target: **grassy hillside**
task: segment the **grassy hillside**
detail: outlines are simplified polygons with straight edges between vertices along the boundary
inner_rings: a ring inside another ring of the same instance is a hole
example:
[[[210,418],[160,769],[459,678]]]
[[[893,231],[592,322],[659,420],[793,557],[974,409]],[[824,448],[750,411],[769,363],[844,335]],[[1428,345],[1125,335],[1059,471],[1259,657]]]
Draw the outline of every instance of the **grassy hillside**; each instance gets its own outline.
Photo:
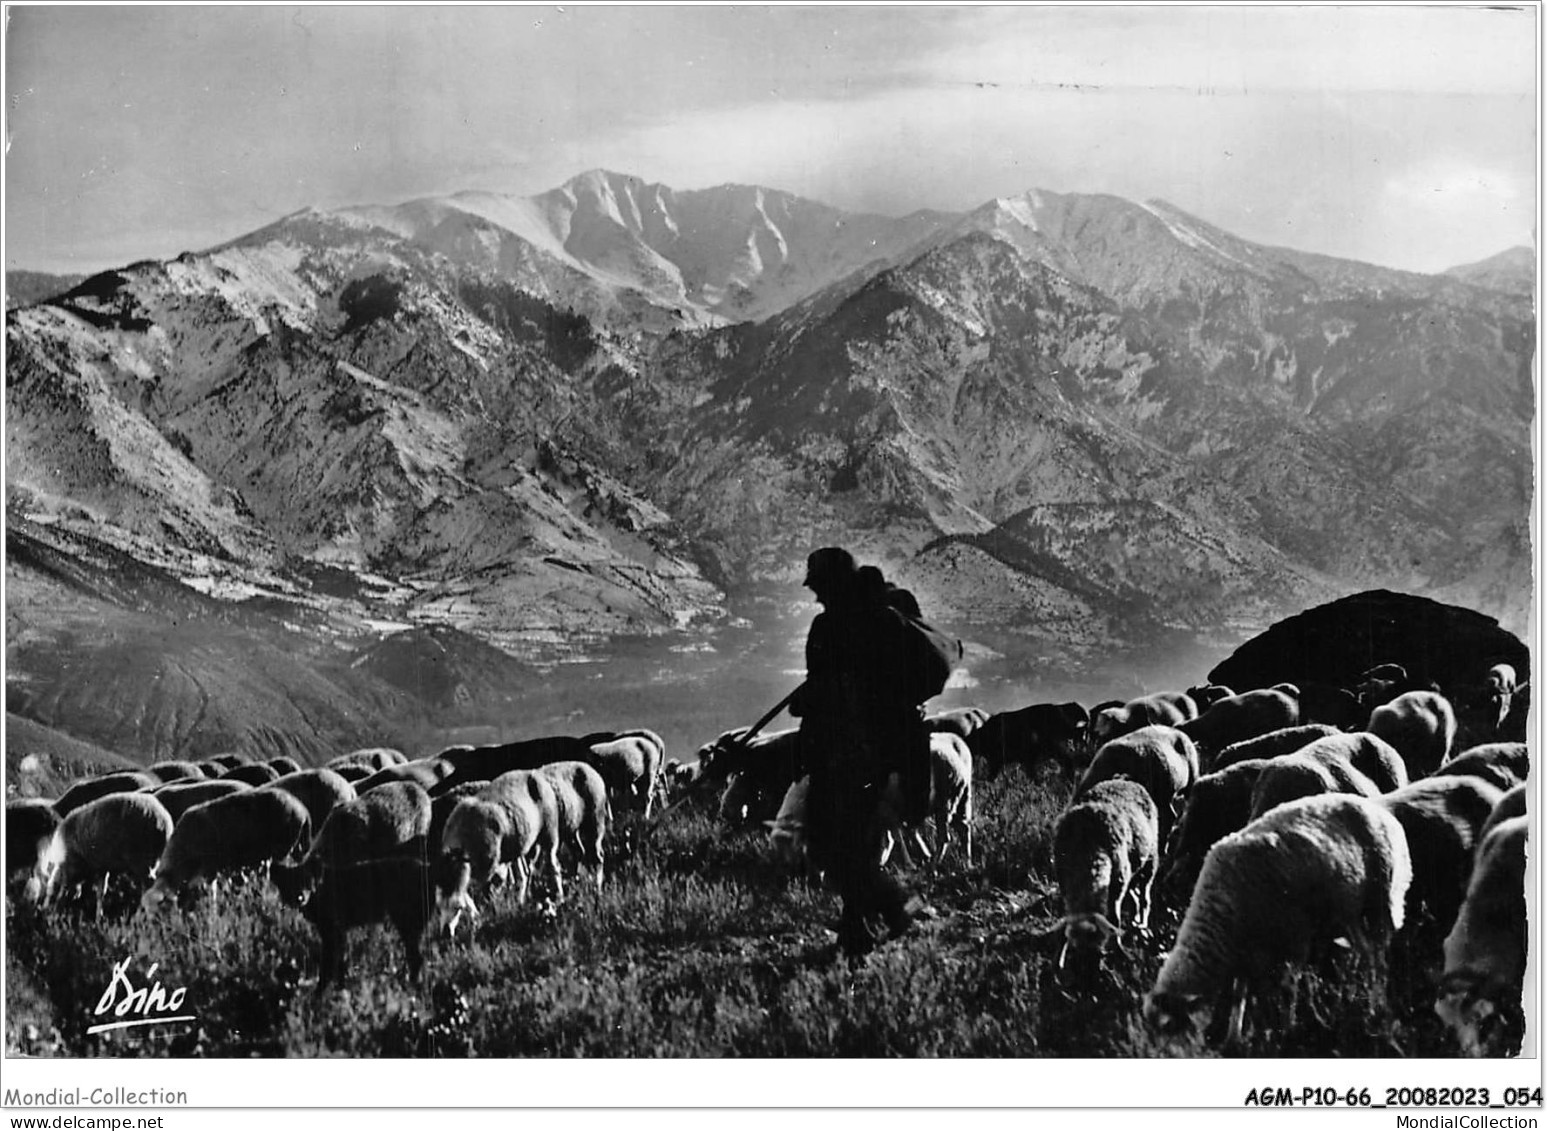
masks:
[[[1015,771],[979,789],[974,866],[957,859],[911,880],[940,915],[853,966],[834,955],[835,897],[785,872],[757,833],[729,834],[700,812],[676,809],[650,833],[615,837],[611,874],[601,892],[577,884],[556,909],[544,901],[544,880],[524,908],[494,900],[470,938],[430,941],[423,981],[409,984],[398,938],[379,927],[354,933],[346,990],[315,994],[316,934],[264,881],[250,878],[220,900],[158,917],[86,919],[77,914],[8,907],[6,1054],[147,1056],[976,1057],[1023,1056],[1137,1057],[1215,1055],[1200,1037],[1166,1040],[1146,1031],[1139,1005],[1174,937],[1177,909],[1159,908],[1151,937],[1128,936],[1129,957],[1113,954],[1101,970],[1059,973],[1056,940],[1040,938],[1061,910],[1051,872],[1051,827],[1069,787],[1055,777],[1030,781]],[[1394,947],[1389,995],[1378,995],[1370,970],[1348,960],[1291,975],[1283,1001],[1252,1008],[1248,1056],[1455,1056],[1432,1008],[1440,930]],[[184,987],[197,1025],[86,1036],[92,1009],[115,961],[159,962],[158,979]]]

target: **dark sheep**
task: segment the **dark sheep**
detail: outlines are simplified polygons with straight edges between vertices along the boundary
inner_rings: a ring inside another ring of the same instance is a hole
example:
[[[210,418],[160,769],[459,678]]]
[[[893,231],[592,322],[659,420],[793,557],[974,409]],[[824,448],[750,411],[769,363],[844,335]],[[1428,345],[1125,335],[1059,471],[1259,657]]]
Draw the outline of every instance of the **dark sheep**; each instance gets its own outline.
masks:
[[[430,868],[422,858],[411,855],[367,860],[351,864],[323,868],[317,884],[301,911],[320,933],[319,992],[347,977],[347,935],[349,930],[386,921],[393,925],[404,944],[410,980],[419,978],[423,966],[422,937],[434,911]]]
[[[122,771],[80,781],[71,786],[53,805],[60,818],[68,817],[72,812],[89,803],[111,794],[146,791],[157,788],[163,783],[154,776],[146,772]]]
[[[1351,692],[1331,684],[1302,682],[1299,687],[1298,701],[1300,724],[1324,724],[1340,730],[1352,730],[1361,727],[1368,714],[1367,710]]]
[[[452,772],[434,787],[433,793],[439,794],[471,781],[491,781],[513,770],[535,770],[548,763],[562,761],[588,761],[589,749],[581,737],[551,736],[499,745],[471,747],[453,747],[436,756],[452,766]]]
[[[330,767],[345,780],[352,783],[357,783],[368,778],[376,771],[369,766],[357,763],[340,765],[336,767]]]
[[[62,821],[50,800],[37,798],[7,800],[5,807],[5,844],[7,880],[35,872],[40,857]]]
[[[197,762],[197,767],[207,779],[217,779],[223,775],[229,767],[211,760]]]
[[[1367,730],[1388,742],[1403,758],[1410,781],[1432,774],[1450,756],[1457,729],[1457,723],[1453,708],[1444,696],[1432,691],[1415,691],[1402,694],[1371,712]]]
[[[282,777],[301,772],[304,768],[296,759],[286,756],[280,756],[268,760],[267,765],[277,771]]]
[[[365,794],[389,783],[408,781],[418,784],[428,792],[437,792],[436,787],[453,772],[454,766],[442,759],[437,758],[389,766],[377,771],[353,786],[357,794]]]
[[[202,780],[209,776],[195,763],[189,761],[167,760],[154,763],[148,767],[148,772],[164,783],[188,780]]]
[[[1195,707],[1194,717],[1201,715],[1216,703],[1224,699],[1233,697],[1236,693],[1230,688],[1220,684],[1207,684],[1188,688],[1186,694],[1192,700]]]
[[[1298,699],[1281,691],[1270,689],[1257,689],[1218,701],[1197,718],[1180,725],[1179,729],[1193,739],[1206,762],[1225,747],[1274,731],[1298,725],[1300,721]]]
[[[1461,905],[1472,869],[1474,851],[1482,829],[1503,793],[1477,777],[1458,776],[1423,779],[1377,799],[1396,817],[1406,833],[1413,866],[1413,882],[1408,895],[1408,922],[1414,922],[1417,908],[1427,908],[1437,923],[1453,923]]]
[[[257,867],[294,857],[305,851],[311,836],[310,818],[304,805],[288,792],[260,788],[241,791],[194,806],[183,814],[156,866],[154,884],[141,901],[147,910],[153,910],[166,900],[174,898],[196,881],[243,868]]]
[[[268,764],[252,762],[231,768],[217,780],[238,781],[256,787],[267,785],[277,780],[281,775]]]
[[[468,782],[454,788],[446,793],[437,795],[432,798],[431,811],[431,819],[427,836],[428,855],[431,862],[439,858],[446,822],[458,801],[475,796],[488,784],[481,782]]]
[[[720,819],[735,826],[762,823],[775,818],[784,796],[792,785],[804,775],[799,729],[795,728],[759,733],[748,743],[743,737],[749,728],[741,728],[723,734],[699,750],[699,774],[692,789],[697,793],[723,785],[719,809]]]
[[[1341,733],[1335,727],[1323,724],[1310,724],[1280,729],[1226,747],[1209,762],[1210,771],[1217,771],[1242,761],[1278,758],[1295,752],[1322,738]]]
[[[176,824],[191,807],[234,793],[252,789],[247,783],[238,781],[205,779],[197,781],[171,783],[151,792],[160,801],[171,815]]]
[[[1490,743],[1470,748],[1444,763],[1435,771],[1433,776],[1473,775],[1482,778],[1498,788],[1506,790],[1525,783],[1529,773],[1529,752],[1525,743]]]
[[[1253,759],[1238,762],[1197,779],[1165,850],[1161,886],[1163,891],[1190,895],[1209,849],[1221,839],[1245,827],[1251,818],[1253,793],[1260,774],[1269,763],[1269,759]]]
[[[1015,710],[995,714],[966,738],[974,757],[984,759],[987,778],[992,781],[1008,765],[1019,764],[1030,775],[1039,761],[1053,759],[1071,778],[1079,771],[1088,745],[1090,717],[1081,704],[1070,702],[1059,704],[1035,704]]]
[[[285,790],[297,798],[307,809],[313,830],[320,830],[333,809],[356,799],[357,792],[354,786],[335,771],[323,767],[298,771],[282,776],[263,788]]]
[[[974,731],[982,726],[990,716],[988,712],[978,707],[962,707],[936,712],[926,717],[925,724],[933,732],[949,732],[965,739]]]
[[[253,762],[252,757],[248,754],[236,752],[229,752],[213,756],[208,760],[222,767],[224,772]]]
[[[1526,784],[1521,784],[1505,791],[1482,827],[1479,831],[1477,839],[1480,844],[1494,828],[1503,821],[1526,815],[1528,801]]]
[[[296,905],[304,905],[306,894],[322,881],[325,869],[338,869],[373,860],[401,857],[428,860],[426,840],[431,818],[431,801],[427,792],[415,782],[392,782],[333,809],[298,866],[276,865],[271,875],[283,898]]]

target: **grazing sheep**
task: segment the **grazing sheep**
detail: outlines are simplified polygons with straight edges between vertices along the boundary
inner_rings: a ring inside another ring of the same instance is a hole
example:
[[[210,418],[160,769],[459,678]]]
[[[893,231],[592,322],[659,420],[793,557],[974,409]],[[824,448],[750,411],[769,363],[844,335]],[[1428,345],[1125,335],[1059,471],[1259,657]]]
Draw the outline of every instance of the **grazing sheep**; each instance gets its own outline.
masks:
[[[1444,763],[1431,776],[1471,775],[1480,777],[1501,789],[1509,789],[1526,783],[1529,772],[1529,753],[1526,743],[1489,743],[1470,748]]]
[[[319,831],[334,808],[354,801],[358,795],[355,787],[335,771],[322,767],[285,774],[263,788],[285,790],[297,798],[307,808],[312,829]]]
[[[1195,719],[1180,724],[1179,729],[1193,739],[1206,761],[1228,746],[1274,731],[1298,725],[1300,721],[1298,698],[1272,688],[1249,691],[1218,701]]]
[[[356,763],[347,763],[342,765],[326,767],[332,769],[341,777],[353,785],[370,777],[376,771],[367,765]]]
[[[1407,785],[1409,780],[1404,763],[1396,750],[1378,736],[1362,732],[1342,733],[1316,740],[1300,751],[1316,757],[1340,756],[1371,781],[1381,793],[1387,793]]]
[[[1164,851],[1165,867],[1160,878],[1162,891],[1191,894],[1206,854],[1218,841],[1246,826],[1252,818],[1252,796],[1259,777],[1271,760],[1260,758],[1236,762],[1197,779]]]
[[[1136,781],[1109,779],[1096,783],[1059,816],[1054,835],[1055,870],[1064,903],[1063,927],[1065,939],[1057,964],[1062,968],[1071,948],[1077,953],[1100,952],[1109,938],[1119,935],[1125,925],[1147,928],[1151,906],[1151,890],[1159,857],[1159,814],[1150,793]],[[1131,899],[1132,915],[1124,914]]]
[[[1332,684],[1301,682],[1297,696],[1300,724],[1324,724],[1339,730],[1352,730],[1361,727],[1369,712],[1351,692]]]
[[[1269,761],[1260,773],[1253,790],[1251,816],[1253,820],[1289,802],[1324,793],[1357,795],[1376,798],[1381,792],[1379,787],[1349,761],[1344,751],[1337,747],[1321,747],[1317,742],[1299,752]]]
[[[1449,756],[1457,728],[1454,711],[1444,696],[1432,691],[1409,691],[1374,709],[1366,729],[1389,743],[1402,756],[1410,781],[1432,774]]]
[[[1277,758],[1298,751],[1316,740],[1340,733],[1336,727],[1323,724],[1306,724],[1277,730],[1225,747],[1209,763],[1209,770],[1217,771],[1242,761]]]
[[[206,778],[217,779],[229,768],[212,760],[207,760],[196,763],[197,767]]]
[[[612,818],[606,783],[598,770],[588,763],[576,762],[549,763],[535,772],[548,779],[554,790],[559,822],[559,845],[573,845],[582,865],[590,870],[599,891],[603,883],[605,842]]]
[[[323,868],[318,882],[301,912],[317,928],[321,940],[318,992],[346,978],[347,932],[352,928],[390,921],[404,943],[410,979],[418,979],[423,967],[422,937],[434,911],[430,868],[422,858],[406,854]]]
[[[1186,694],[1192,701],[1195,707],[1194,717],[1200,715],[1206,711],[1214,704],[1224,699],[1233,697],[1235,693],[1231,688],[1218,684],[1206,684],[1188,688]]]
[[[258,788],[234,793],[192,807],[182,815],[156,866],[154,885],[143,895],[142,906],[151,912],[167,899],[174,898],[196,881],[243,868],[265,865],[304,853],[311,836],[310,818],[305,806],[287,791]]]
[[[1476,836],[1479,846],[1495,826],[1507,820],[1527,814],[1528,801],[1526,784],[1520,784],[1504,792]]]
[[[154,763],[146,770],[163,783],[190,780],[202,780],[208,776],[197,764],[189,761],[167,760]]]
[[[424,760],[392,765],[380,769],[353,785],[356,794],[361,795],[391,783],[408,781],[416,783],[433,795],[440,784],[453,774],[454,768],[450,762],[438,757]]]
[[[1070,702],[1059,704],[1035,704],[1015,710],[992,715],[966,738],[973,756],[983,758],[988,779],[993,781],[1006,766],[1019,763],[1029,776],[1039,761],[1053,759],[1071,777],[1081,768],[1080,764],[1087,754],[1090,716],[1079,703]]]
[[[325,767],[338,771],[346,767],[365,767],[371,774],[389,766],[402,764],[408,760],[400,751],[389,748],[364,748],[335,756],[324,763]]]
[[[253,759],[248,754],[237,752],[228,752],[213,756],[208,760],[224,768],[222,772],[237,768],[242,765],[251,763]]]
[[[1408,895],[1407,919],[1414,923],[1418,908],[1426,908],[1438,923],[1453,923],[1460,906],[1472,868],[1479,832],[1504,794],[1476,776],[1425,778],[1378,798],[1379,802],[1396,816],[1406,835],[1413,867],[1413,881]]]
[[[184,814],[194,806],[234,793],[251,790],[251,786],[244,782],[220,779],[178,782],[163,786],[150,792],[165,806],[175,823],[181,820]]]
[[[660,772],[664,754],[664,742],[651,731],[634,731],[620,734],[607,740],[588,742],[588,754],[585,760],[598,771],[609,789],[618,800],[620,810],[632,809],[640,811],[647,819],[651,814],[654,800],[655,784]]]
[[[325,869],[342,868],[368,861],[390,858],[428,859],[426,840],[431,820],[431,800],[427,792],[415,782],[392,782],[334,808],[315,836],[304,858],[296,865],[276,865],[270,874],[282,897],[297,905],[303,904],[307,892],[321,882]]]
[[[259,787],[270,784],[279,779],[280,773],[265,763],[250,762],[234,767],[223,774],[218,780],[243,782],[255,787]]]
[[[426,841],[429,859],[433,862],[439,858],[446,822],[458,802],[463,799],[475,796],[489,783],[481,782],[468,782],[454,788],[448,792],[431,798],[431,816]]]
[[[1098,746],[1120,736],[1150,725],[1177,726],[1199,716],[1197,703],[1186,692],[1160,692],[1130,700],[1120,706],[1106,707],[1092,714],[1089,726],[1090,740]]]
[[[1196,1012],[1210,1010],[1227,996],[1234,996],[1227,1041],[1238,1044],[1248,992],[1268,989],[1287,964],[1305,963],[1315,943],[1344,936],[1367,956],[1382,961],[1391,935],[1401,927],[1413,866],[1399,821],[1376,801],[1352,795],[1331,794],[1299,799],[1277,808],[1220,841],[1209,851],[1177,937],[1144,1004],[1145,1021],[1164,1033],[1189,1028]]]
[[[936,712],[926,717],[925,724],[933,732],[946,732],[955,734],[964,739],[984,724],[990,716],[988,712],[978,707],[961,707]]]
[[[164,783],[150,773],[131,771],[121,771],[83,780],[72,785],[54,804],[54,808],[61,818],[67,817],[78,808],[110,794],[148,790],[156,788]]]
[[[25,874],[32,874],[36,869],[38,861],[62,821],[50,800],[37,798],[11,800],[6,802],[4,814],[5,828],[5,857],[7,880]]]
[[[101,876],[104,889],[110,873],[125,873],[138,880],[149,880],[153,868],[173,833],[173,820],[162,804],[146,792],[123,792],[109,794],[83,804],[65,816],[39,858],[33,880],[28,883],[28,898],[46,905],[78,886]]]
[[[297,760],[288,756],[279,756],[268,760],[267,764],[283,777],[300,772],[305,768]]]
[[[453,747],[435,756],[450,765],[453,771],[432,789],[432,794],[442,793],[470,781],[492,781],[504,774],[516,770],[534,770],[548,763],[560,761],[587,761],[590,749],[580,737],[549,736],[500,745],[472,747]]]
[[[1481,844],[1461,910],[1444,944],[1445,965],[1435,1009],[1468,1056],[1512,1056],[1518,1051],[1524,1025],[1522,1003],[1527,952],[1525,878],[1527,856],[1528,818],[1521,815],[1498,824]]]
[[[782,799],[790,786],[803,775],[799,729],[795,728],[757,734],[749,743],[742,739],[749,728],[741,728],[722,735],[699,750],[700,789],[721,782],[724,786],[719,807],[719,819],[733,825],[760,823],[775,815]]]
[[[1496,734],[1501,729],[1509,713],[1512,700],[1517,688],[1517,675],[1513,666],[1506,663],[1498,663],[1490,668],[1485,680],[1485,698],[1488,708],[1488,720],[1490,726]]]
[[[1075,790],[1073,800],[1078,802],[1096,783],[1116,777],[1125,777],[1142,785],[1154,801],[1159,817],[1161,843],[1165,843],[1182,802],[1198,775],[1197,752],[1191,739],[1177,727],[1148,726],[1108,742],[1099,749]]]
[[[937,866],[943,862],[955,834],[963,841],[966,865],[972,863],[972,781],[973,759],[965,740],[950,732],[935,732],[930,735],[930,784],[928,811],[934,822],[938,847],[931,852],[919,826],[907,827],[907,810],[899,773],[890,774],[883,788],[881,800],[882,821],[888,826],[888,844],[882,855],[883,865],[895,843],[905,867],[913,867],[913,862],[907,848],[908,832],[927,860]]]
[[[551,780],[536,771],[517,771],[501,775],[473,797],[460,801],[447,819],[436,876],[439,916],[451,934],[464,911],[477,916],[470,889],[474,884],[485,885],[515,871],[517,904],[524,903],[534,862],[544,858],[554,879],[557,897],[562,899],[562,879],[557,858],[560,824],[557,799]]]

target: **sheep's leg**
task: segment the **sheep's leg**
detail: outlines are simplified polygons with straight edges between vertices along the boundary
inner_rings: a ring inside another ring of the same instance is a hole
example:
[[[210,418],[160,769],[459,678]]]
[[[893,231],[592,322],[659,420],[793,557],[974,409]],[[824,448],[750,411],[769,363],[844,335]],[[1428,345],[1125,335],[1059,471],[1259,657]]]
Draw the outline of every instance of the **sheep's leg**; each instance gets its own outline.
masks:
[[[1231,1005],[1229,1022],[1225,1039],[1225,1048],[1239,1049],[1244,1045],[1243,1030],[1248,991],[1246,983],[1239,979],[1233,984],[1234,999]]]
[[[526,858],[522,857],[513,862],[513,868],[516,879],[516,905],[523,905],[526,901],[531,868]]]
[[[602,889],[605,871],[605,828],[599,824],[591,838],[588,851],[584,854],[594,875],[594,881],[598,891]]]
[[[553,838],[544,849],[539,849],[546,860],[549,871],[552,877],[556,901],[561,902],[565,899],[562,874],[558,854],[558,838]]]
[[[1150,859],[1136,872],[1130,888],[1134,898],[1135,912],[1135,922],[1138,927],[1147,930],[1152,909],[1152,892],[1156,871],[1156,862]]]

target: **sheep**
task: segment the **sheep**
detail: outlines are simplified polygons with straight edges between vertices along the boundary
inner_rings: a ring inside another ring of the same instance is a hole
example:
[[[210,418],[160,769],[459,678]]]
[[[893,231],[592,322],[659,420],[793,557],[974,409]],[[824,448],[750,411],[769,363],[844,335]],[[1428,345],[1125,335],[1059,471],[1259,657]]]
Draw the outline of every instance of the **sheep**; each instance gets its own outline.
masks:
[[[206,760],[196,763],[197,767],[206,778],[217,779],[229,768],[212,760]]]
[[[1204,758],[1208,759],[1226,747],[1270,732],[1298,725],[1300,721],[1298,698],[1270,688],[1249,691],[1216,702],[1195,719],[1180,724],[1179,728],[1195,742]]]
[[[1243,828],[1251,821],[1253,792],[1259,776],[1270,760],[1260,758],[1236,762],[1197,779],[1164,850],[1165,867],[1159,879],[1163,891],[1190,894],[1209,849],[1222,838]]]
[[[1403,758],[1410,781],[1432,774],[1449,756],[1457,728],[1455,713],[1444,696],[1432,691],[1409,691],[1372,710],[1366,729],[1389,743]]]
[[[225,780],[205,780],[172,783],[150,792],[167,808],[175,823],[179,821],[188,810],[195,806],[222,796],[250,790],[251,786],[244,782]]]
[[[54,804],[54,808],[61,818],[67,817],[78,808],[107,795],[123,792],[132,792],[154,789],[164,783],[150,773],[131,771],[120,771],[80,781],[71,786]]]
[[[1157,725],[1145,727],[1104,744],[1098,751],[1074,791],[1073,800],[1078,801],[1098,782],[1119,776],[1126,777],[1143,785],[1155,803],[1159,817],[1161,842],[1165,843],[1182,801],[1198,775],[1197,751],[1191,739],[1178,728]]]
[[[1090,716],[1079,703],[1069,702],[1060,704],[1035,704],[1015,710],[992,715],[966,738],[971,752],[984,760],[988,779],[993,781],[1007,765],[1020,764],[1029,776],[1040,760],[1053,759],[1071,778],[1078,771],[1088,748]]]
[[[664,754],[664,742],[651,731],[631,731],[603,740],[585,742],[588,748],[586,761],[598,771],[608,788],[619,801],[619,808],[639,810],[649,819],[654,801],[655,784],[660,772]]]
[[[473,797],[460,801],[447,819],[436,876],[438,918],[452,934],[463,912],[478,915],[469,890],[473,884],[486,884],[514,870],[517,884],[516,903],[525,903],[533,861],[546,859],[559,896],[563,896],[557,856],[560,825],[557,799],[551,780],[535,771],[515,771],[501,775]]]
[[[1525,882],[1528,818],[1522,815],[1497,824],[1482,843],[1460,912],[1444,943],[1444,972],[1434,1010],[1452,1031],[1466,1056],[1513,1055],[1518,1049],[1523,1026],[1522,998],[1527,956]]]
[[[1412,878],[1412,865],[1401,824],[1377,801],[1344,793],[1302,798],[1279,807],[1215,844],[1207,855],[1177,937],[1144,1004],[1145,1021],[1164,1033],[1189,1028],[1195,1011],[1212,1009],[1225,994],[1234,997],[1226,1041],[1238,1044],[1249,990],[1263,987],[1287,963],[1304,963],[1316,942],[1344,936],[1367,956],[1384,962],[1384,948],[1404,920],[1404,903]]]
[[[320,830],[333,809],[356,799],[357,793],[355,787],[336,772],[325,767],[287,773],[262,788],[285,790],[297,798],[307,808],[312,830]]]
[[[1151,906],[1151,891],[1159,856],[1159,814],[1151,795],[1142,785],[1126,779],[1109,779],[1096,783],[1059,816],[1054,835],[1055,870],[1064,903],[1063,931],[1065,940],[1057,964],[1062,969],[1071,948],[1078,952],[1100,951],[1109,937],[1117,936],[1125,925],[1147,929]],[[1131,900],[1132,915],[1124,914]]]
[[[146,792],[120,792],[105,795],[82,805],[64,817],[41,855],[26,891],[29,899],[51,905],[58,896],[101,875],[104,889],[110,873],[125,873],[139,880],[148,880],[157,861],[173,834],[173,820],[163,805]]]
[[[454,767],[450,762],[438,757],[424,760],[386,766],[352,785],[357,795],[364,794],[390,783],[408,781],[414,782],[433,795],[439,785],[454,773]]]
[[[437,758],[451,765],[452,771],[431,790],[432,795],[442,793],[470,781],[491,781],[512,770],[534,770],[547,763],[561,761],[586,761],[589,748],[580,737],[550,736],[494,746],[455,747],[442,751]]]
[[[439,858],[446,822],[459,800],[474,796],[489,784],[484,782],[468,782],[454,788],[448,792],[431,798],[431,816],[426,841],[429,858],[433,861]]]
[[[346,763],[339,765],[331,765],[324,768],[331,768],[341,777],[353,785],[368,778],[376,771],[367,765],[356,763]]]
[[[1480,777],[1501,789],[1506,790],[1526,783],[1529,772],[1529,753],[1526,743],[1489,743],[1470,748],[1442,764],[1431,776],[1471,775]]]
[[[713,742],[700,748],[698,785],[701,789],[721,782],[724,786],[718,811],[721,820],[734,825],[759,822],[773,816],[790,785],[803,775],[799,729],[793,728],[756,735],[749,743],[743,739],[749,727],[723,733]]]
[[[146,770],[163,783],[188,780],[202,780],[208,776],[197,764],[189,761],[168,760],[155,762]]]
[[[253,759],[247,754],[238,752],[228,752],[212,756],[209,761],[221,766],[225,772],[243,765],[251,763]]]
[[[1472,869],[1473,855],[1480,830],[1503,795],[1501,791],[1475,776],[1425,778],[1378,798],[1379,803],[1392,812],[1404,829],[1413,866],[1413,882],[1409,891],[1407,920],[1414,923],[1416,909],[1425,907],[1437,922],[1452,923],[1458,910]]]
[[[1369,712],[1351,692],[1331,684],[1302,682],[1299,687],[1297,699],[1301,724],[1324,724],[1338,730],[1352,730],[1362,725]]]
[[[1438,692],[1438,686],[1430,680],[1411,676],[1401,664],[1385,663],[1372,668],[1356,678],[1350,689],[1366,713],[1392,701],[1402,695],[1414,691]]]
[[[1512,699],[1517,689],[1517,675],[1513,666],[1506,663],[1497,663],[1490,668],[1485,679],[1485,697],[1488,708],[1488,720],[1491,728],[1496,734],[1500,731],[1509,713]]]
[[[1484,841],[1493,828],[1504,821],[1526,814],[1528,801],[1526,784],[1520,784],[1504,792],[1478,833],[1476,838],[1479,845]]]
[[[1227,746],[1208,762],[1211,773],[1242,761],[1277,758],[1297,751],[1319,739],[1340,733],[1336,727],[1323,724],[1306,724],[1277,730]]]
[[[392,765],[404,764],[407,760],[401,752],[390,748],[365,748],[334,756],[324,763],[325,767],[338,771],[345,767],[362,766],[372,773]]]
[[[931,714],[925,718],[925,724],[933,733],[942,731],[955,734],[964,739],[985,723],[990,716],[988,712],[978,707],[970,706],[939,711]]]
[[[561,762],[544,765],[535,772],[547,779],[553,787],[557,807],[559,843],[573,845],[583,866],[590,869],[598,891],[603,884],[605,843],[612,817],[606,782],[598,770],[586,762]],[[562,884],[555,872],[555,884],[562,899]]]
[[[223,774],[218,780],[243,782],[255,787],[271,784],[281,776],[274,768],[264,763],[251,762],[234,767]]]
[[[1502,741],[1525,741],[1528,735],[1530,710],[1530,682],[1520,683],[1513,695],[1507,713],[1497,729],[1495,737]]]
[[[282,777],[300,772],[305,768],[295,759],[288,756],[279,756],[268,760],[266,764],[278,772]]]
[[[1196,709],[1193,716],[1200,715],[1206,711],[1214,704],[1224,699],[1233,697],[1235,693],[1231,688],[1218,684],[1206,684],[1188,688],[1186,694],[1192,701]]]
[[[1098,746],[1115,738],[1149,725],[1177,726],[1199,716],[1197,703],[1186,692],[1160,692],[1134,699],[1119,706],[1107,707],[1091,715],[1089,727],[1090,740]]]
[[[390,783],[334,808],[318,831],[303,859],[297,865],[276,864],[270,874],[282,897],[294,904],[303,905],[308,893],[322,881],[325,869],[336,869],[387,858],[427,859],[427,836],[431,821],[431,799],[423,787],[412,781]]]
[[[6,802],[4,814],[5,828],[5,863],[8,881],[14,877],[35,872],[39,859],[62,821],[50,800],[38,798],[11,799]]]
[[[1317,757],[1339,755],[1372,782],[1381,793],[1388,793],[1409,783],[1405,765],[1398,752],[1382,739],[1367,732],[1352,732],[1333,735],[1319,739],[1303,748],[1301,752]]]
[[[234,793],[193,806],[182,815],[156,866],[153,886],[142,897],[142,907],[151,912],[177,896],[195,882],[241,868],[263,866],[304,853],[312,834],[307,808],[288,791],[258,788]]]
[[[1323,793],[1350,794],[1372,798],[1380,794],[1380,788],[1353,765],[1340,748],[1313,745],[1303,750],[1268,762],[1259,775],[1253,790],[1251,816],[1254,821],[1270,811],[1292,801]]]
[[[423,968],[422,937],[434,911],[430,869],[424,860],[412,855],[382,857],[322,868],[318,881],[301,912],[317,928],[321,941],[318,992],[346,977],[346,942],[348,929],[389,920],[404,943],[410,979],[418,979]]]

